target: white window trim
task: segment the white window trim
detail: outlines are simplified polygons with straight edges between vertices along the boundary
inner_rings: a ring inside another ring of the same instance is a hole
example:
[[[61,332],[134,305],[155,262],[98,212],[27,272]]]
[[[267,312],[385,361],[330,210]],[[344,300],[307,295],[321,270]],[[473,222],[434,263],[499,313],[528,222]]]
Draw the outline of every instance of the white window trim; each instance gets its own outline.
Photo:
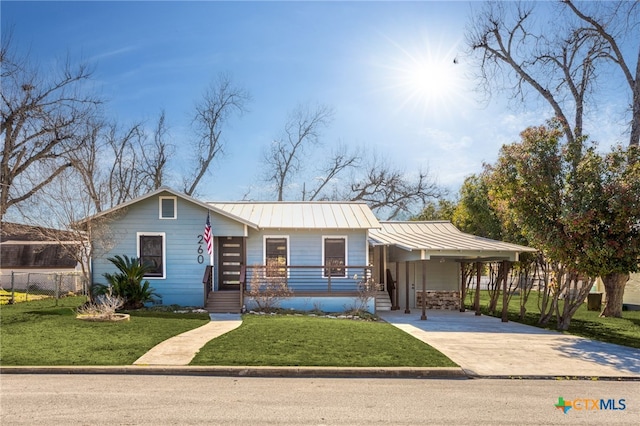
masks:
[[[289,235],[263,235],[263,260],[262,264],[266,266],[267,262],[266,257],[266,240],[272,238],[277,238],[282,239],[283,237],[286,241],[286,246],[287,254],[286,252],[287,262],[287,277],[291,276],[290,275],[290,271],[289,266],[291,266],[290,259],[290,240]]]
[[[162,220],[173,220],[177,219],[177,197],[175,196],[159,196],[159,219]],[[174,213],[173,217],[163,217],[162,202],[167,199],[169,199],[173,200],[174,210],[173,208],[173,213]]]
[[[338,277],[331,276],[331,280],[338,279],[345,279],[349,278],[348,270],[347,265],[348,267],[348,236],[344,235],[322,235],[322,250],[321,261],[320,263],[323,267],[321,272],[322,278],[329,278],[329,276],[325,274],[324,261],[325,263],[325,239],[344,239],[345,243],[345,276],[336,276]]]
[[[164,232],[136,232],[136,247],[137,258],[140,259],[140,236],[161,236],[163,244],[162,245],[162,262],[163,268],[161,277],[153,276],[145,276],[144,278],[147,280],[165,280],[167,276],[166,271],[167,264],[166,263],[166,244],[167,246],[166,233]]]

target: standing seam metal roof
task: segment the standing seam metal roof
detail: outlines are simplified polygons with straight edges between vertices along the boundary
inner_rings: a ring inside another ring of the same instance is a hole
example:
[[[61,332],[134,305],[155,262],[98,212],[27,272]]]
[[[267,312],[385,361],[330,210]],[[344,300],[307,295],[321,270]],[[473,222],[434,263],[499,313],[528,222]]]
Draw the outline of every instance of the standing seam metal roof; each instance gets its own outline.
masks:
[[[380,228],[380,224],[367,205],[363,203],[345,202],[225,202],[221,203],[213,202],[207,204],[214,208],[243,219],[253,224],[258,228],[297,229],[369,229]]]
[[[489,251],[512,252],[535,252],[535,249],[523,246],[494,240],[463,233],[449,222],[441,221],[431,222],[381,222],[382,228],[370,231],[370,239],[380,244],[395,245],[406,250],[430,250],[443,251],[447,250],[466,251]]]

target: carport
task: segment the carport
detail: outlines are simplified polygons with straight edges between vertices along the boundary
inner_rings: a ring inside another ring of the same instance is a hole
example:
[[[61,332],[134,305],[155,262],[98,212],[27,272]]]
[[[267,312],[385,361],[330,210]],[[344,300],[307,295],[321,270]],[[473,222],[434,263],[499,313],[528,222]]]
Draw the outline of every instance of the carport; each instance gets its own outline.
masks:
[[[422,312],[421,319],[427,320],[426,309],[464,310],[464,302],[468,265],[473,263],[477,279],[476,286],[480,288],[480,272],[484,263],[491,262],[503,262],[502,268],[509,268],[512,262],[518,261],[520,253],[538,251],[532,248],[476,236],[462,232],[448,221],[410,221],[402,222],[391,221],[381,222],[381,228],[370,230],[369,239],[375,266],[375,277],[384,284],[391,297],[392,310],[399,310],[403,304],[405,313],[410,313],[412,308],[420,308]],[[476,291],[475,309],[479,316],[479,292]],[[506,321],[506,309],[503,305],[503,320]],[[506,304],[506,291],[503,291],[503,304]],[[503,285],[506,290],[506,273]]]

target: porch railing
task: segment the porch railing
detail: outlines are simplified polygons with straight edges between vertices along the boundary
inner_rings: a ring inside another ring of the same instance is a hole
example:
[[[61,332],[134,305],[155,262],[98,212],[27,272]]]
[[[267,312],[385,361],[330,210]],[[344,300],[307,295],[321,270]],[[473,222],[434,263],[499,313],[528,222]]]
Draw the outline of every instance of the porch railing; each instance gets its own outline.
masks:
[[[204,286],[204,300],[206,301],[209,295],[209,293],[214,289],[212,288],[213,282],[213,277],[212,275],[213,267],[209,265],[205,266],[205,270],[202,281]]]
[[[247,290],[253,282],[263,285],[269,282],[284,282],[289,289],[296,293],[335,293],[358,292],[361,283],[369,281],[372,276],[372,266],[342,266],[311,266],[283,265],[278,267],[259,265],[244,266],[241,273],[243,290]]]

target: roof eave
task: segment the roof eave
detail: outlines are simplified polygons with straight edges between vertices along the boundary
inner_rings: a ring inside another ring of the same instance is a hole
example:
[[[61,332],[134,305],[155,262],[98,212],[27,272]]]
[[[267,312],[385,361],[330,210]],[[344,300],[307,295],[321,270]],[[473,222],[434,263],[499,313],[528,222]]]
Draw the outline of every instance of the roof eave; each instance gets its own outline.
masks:
[[[208,210],[251,227],[255,229],[259,229],[257,224],[251,222],[210,205],[209,204],[198,200],[186,194],[177,191],[168,187],[161,187],[153,191],[125,202],[106,210],[73,223],[73,227],[78,226],[82,226],[89,222],[98,218],[112,214],[122,209],[149,198],[153,197],[162,193],[167,192],[177,197],[202,207]]]

